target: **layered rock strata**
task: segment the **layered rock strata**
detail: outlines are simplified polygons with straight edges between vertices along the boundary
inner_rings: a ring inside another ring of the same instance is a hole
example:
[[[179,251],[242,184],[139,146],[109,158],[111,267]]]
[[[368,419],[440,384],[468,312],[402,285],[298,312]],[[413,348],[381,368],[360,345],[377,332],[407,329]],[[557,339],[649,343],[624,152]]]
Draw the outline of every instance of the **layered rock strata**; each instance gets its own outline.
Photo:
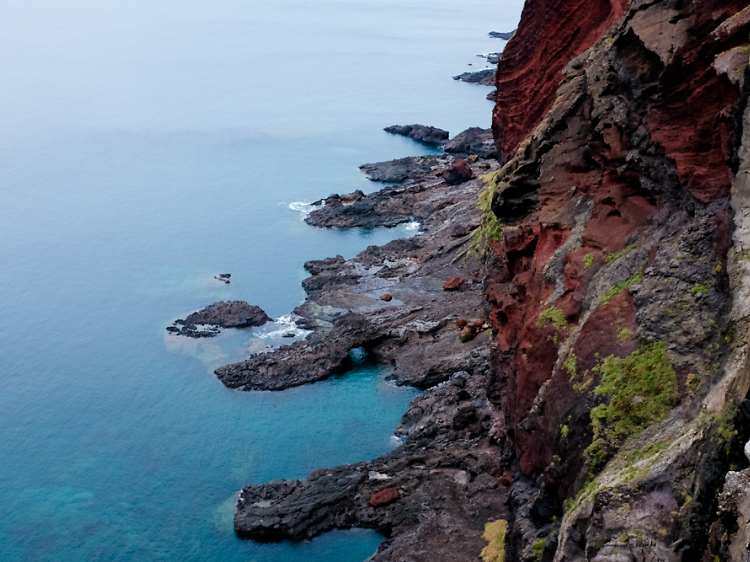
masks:
[[[515,560],[606,560],[741,560],[726,550],[727,538],[716,538],[718,498],[729,465],[748,466],[740,447],[750,427],[737,412],[750,387],[750,376],[746,362],[748,284],[742,259],[746,246],[745,214],[748,71],[750,11],[745,2],[577,2],[569,0],[528,1],[517,34],[508,44],[499,64],[493,128],[498,151],[507,162],[488,185],[489,215],[496,226],[487,243],[500,262],[487,281],[498,350],[487,395],[506,417],[506,436],[523,476],[514,483],[506,555]],[[533,515],[525,497],[544,497],[550,508],[545,516]],[[649,377],[662,377],[659,387],[649,387]]]

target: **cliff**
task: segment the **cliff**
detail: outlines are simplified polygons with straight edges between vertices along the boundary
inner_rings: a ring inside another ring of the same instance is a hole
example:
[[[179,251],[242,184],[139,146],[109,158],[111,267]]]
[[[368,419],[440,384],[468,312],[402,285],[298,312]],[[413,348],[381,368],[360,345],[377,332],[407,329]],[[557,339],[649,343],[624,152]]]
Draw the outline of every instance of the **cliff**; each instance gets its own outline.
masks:
[[[742,449],[750,430],[745,416],[750,379],[747,362],[748,264],[747,202],[750,138],[749,79],[750,13],[746,0],[630,1],[527,0],[517,33],[507,46],[498,66],[493,132],[504,166],[487,180],[482,232],[489,267],[487,293],[497,344],[487,396],[503,414],[498,443],[511,451],[505,466],[521,469],[510,492],[513,509],[506,541],[506,560],[659,560],[746,560],[743,525],[726,505],[719,518],[719,498],[727,472],[748,467]]]

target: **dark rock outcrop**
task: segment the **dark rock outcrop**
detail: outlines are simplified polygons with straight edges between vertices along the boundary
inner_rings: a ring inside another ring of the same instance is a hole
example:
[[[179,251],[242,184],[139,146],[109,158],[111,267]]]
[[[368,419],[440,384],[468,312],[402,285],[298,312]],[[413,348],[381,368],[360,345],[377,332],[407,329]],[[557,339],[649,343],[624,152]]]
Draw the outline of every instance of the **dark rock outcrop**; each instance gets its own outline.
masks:
[[[384,128],[384,131],[394,134],[406,136],[416,141],[432,146],[437,146],[442,144],[448,140],[449,136],[448,132],[435,127],[419,125],[408,125],[400,126],[396,125]]]
[[[554,102],[560,81],[560,73],[570,61],[582,53],[594,43],[610,25],[622,18],[629,0],[536,0],[525,5],[519,26],[512,40],[507,43],[499,62],[496,82],[497,94],[492,126],[499,154],[504,158],[510,157],[520,143],[542,119]]]
[[[443,169],[454,161],[455,157],[448,155],[437,155],[433,156],[408,157],[385,162],[366,164],[359,167],[371,181],[391,183],[401,183],[408,179],[412,179],[421,178]]]
[[[260,326],[272,320],[260,307],[241,301],[232,301],[226,302],[220,301],[189,315],[184,319],[177,320],[167,330],[172,333],[195,338],[212,337],[219,333],[219,328],[246,328]],[[204,327],[198,329],[199,325]]]
[[[485,159],[497,157],[497,152],[491,130],[474,127],[466,130],[456,136],[445,144],[444,149],[447,153],[460,154],[475,154],[481,158]]]
[[[226,302],[222,301],[213,304],[197,312],[188,315],[185,319],[185,324],[208,324],[215,325],[226,328],[245,328],[259,326],[267,322],[272,320],[260,307],[241,301],[232,301]]]
[[[488,34],[490,38],[493,38],[505,40],[510,40],[515,34],[517,30],[514,30],[510,32],[500,32],[492,31]]]
[[[495,86],[495,68],[491,69],[487,69],[471,72],[466,72],[459,75],[453,76],[453,80],[459,80],[464,82],[478,84],[486,86]]]

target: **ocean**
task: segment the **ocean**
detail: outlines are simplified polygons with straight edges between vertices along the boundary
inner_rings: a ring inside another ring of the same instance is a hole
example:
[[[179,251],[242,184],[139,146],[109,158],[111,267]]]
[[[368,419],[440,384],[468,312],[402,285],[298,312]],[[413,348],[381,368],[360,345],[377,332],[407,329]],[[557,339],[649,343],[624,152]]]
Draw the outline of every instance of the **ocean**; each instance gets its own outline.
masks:
[[[336,531],[306,543],[261,545],[235,538],[231,524],[237,492],[244,485],[276,479],[302,477],[315,468],[369,460],[399,445],[392,434],[415,391],[388,383],[386,368],[365,361],[343,376],[277,393],[231,391],[217,381],[212,369],[281,342],[281,334],[294,328],[287,315],[303,300],[304,261],[340,254],[349,258],[368,246],[417,233],[413,224],[390,229],[339,231],[315,229],[302,222],[310,202],[333,193],[378,190],[357,168],[360,164],[429,153],[431,149],[381,130],[387,125],[417,123],[441,127],[454,135],[471,126],[489,127],[492,105],[485,97],[490,88],[453,81],[452,75],[487,67],[478,54],[500,51],[506,42],[487,38],[487,32],[515,29],[522,6],[521,0],[425,1],[407,0],[229,1],[39,1],[1,0],[0,11],[0,384],[0,561],[87,561],[357,562],[370,557],[384,537],[367,530]],[[194,340],[167,335],[165,328],[178,318],[219,300],[243,300],[260,306],[278,322],[255,330],[226,330],[217,338]],[[229,286],[212,278],[217,273],[232,273]]]

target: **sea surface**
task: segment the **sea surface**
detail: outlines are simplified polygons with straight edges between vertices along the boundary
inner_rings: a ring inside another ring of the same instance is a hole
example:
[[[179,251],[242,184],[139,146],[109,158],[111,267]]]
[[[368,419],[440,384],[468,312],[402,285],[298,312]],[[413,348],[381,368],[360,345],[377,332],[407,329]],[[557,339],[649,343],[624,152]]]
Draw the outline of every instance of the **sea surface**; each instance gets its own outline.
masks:
[[[450,76],[487,66],[477,54],[500,51],[506,42],[487,38],[487,32],[515,29],[522,6],[521,0],[266,0],[182,1],[0,0],[0,407],[0,559],[4,561],[88,561],[359,562],[371,555],[383,538],[371,530],[334,531],[307,543],[262,545],[236,539],[231,528],[236,494],[243,485],[279,478],[303,477],[314,468],[371,459],[398,446],[392,434],[415,391],[386,382],[387,370],[365,360],[344,376],[278,393],[230,391],[221,385],[211,370],[281,342],[281,333],[294,329],[287,314],[303,300],[304,261],[339,254],[349,258],[369,245],[416,234],[418,225],[344,232],[315,229],[301,221],[311,202],[332,193],[377,190],[358,170],[359,164],[430,152],[415,142],[382,132],[384,125],[415,123],[435,125],[455,134],[471,126],[489,127],[492,104],[484,99],[490,89],[454,81]],[[167,335],[165,328],[174,320],[215,301],[238,299],[259,305],[279,322],[252,331],[227,330],[215,339],[191,340]],[[217,273],[232,273],[229,286],[212,278]]]

